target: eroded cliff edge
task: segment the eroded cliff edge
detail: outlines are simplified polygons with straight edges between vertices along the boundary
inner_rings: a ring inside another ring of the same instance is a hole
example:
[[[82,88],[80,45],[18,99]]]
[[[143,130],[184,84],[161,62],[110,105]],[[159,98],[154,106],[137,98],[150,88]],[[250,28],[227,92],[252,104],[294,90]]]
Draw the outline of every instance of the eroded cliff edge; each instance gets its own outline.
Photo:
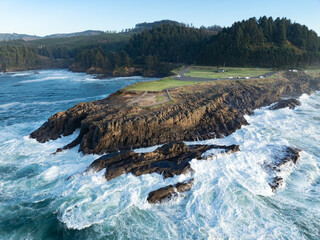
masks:
[[[102,100],[78,104],[66,111],[60,112],[50,117],[48,121],[29,136],[43,142],[72,134],[76,129],[80,127],[80,135],[73,141],[63,149],[74,147],[80,143],[79,150],[85,154],[95,153],[100,154],[135,148],[152,146],[174,141],[188,141],[220,137],[231,134],[243,125],[247,123],[243,115],[252,113],[254,109],[269,105],[280,100],[281,97],[298,96],[304,93],[309,93],[320,89],[320,76],[312,76],[302,72],[295,73],[291,72],[283,72],[278,74],[277,78],[240,80],[208,82],[200,84],[187,86],[170,90],[172,101],[158,105],[153,103],[153,99],[157,99],[157,95],[166,93],[136,93],[120,91]]]

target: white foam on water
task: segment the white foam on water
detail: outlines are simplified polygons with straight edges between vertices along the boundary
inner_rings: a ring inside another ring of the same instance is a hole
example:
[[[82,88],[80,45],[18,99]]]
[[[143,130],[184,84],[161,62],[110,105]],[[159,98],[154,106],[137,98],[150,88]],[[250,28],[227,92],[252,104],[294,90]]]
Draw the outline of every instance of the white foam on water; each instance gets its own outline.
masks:
[[[95,76],[91,76],[89,77],[87,76],[83,78],[73,78],[72,81],[77,82],[100,82],[101,80],[97,78],[93,77]]]
[[[139,76],[125,77],[121,77],[103,78],[98,78],[97,75],[89,75],[91,76],[85,75],[85,77],[76,78],[72,78],[72,81],[79,82],[111,82],[109,83],[116,82],[120,82],[136,80],[144,81],[147,79],[144,77]],[[148,81],[153,81],[159,79],[157,78],[148,78]]]
[[[38,105],[51,105],[65,103],[70,103],[74,102],[78,103],[82,101],[89,101],[94,98],[99,99],[103,99],[109,96],[109,94],[104,94],[96,96],[87,98],[78,98],[66,100],[54,101],[49,102],[45,101],[39,101],[23,103],[19,102],[14,102],[3,104],[0,105],[0,109],[7,110],[11,108],[17,107],[21,108],[29,106]]]
[[[52,181],[56,179],[59,175],[60,168],[57,166],[53,166],[47,170],[43,173],[43,177],[45,181]]]
[[[25,216],[28,208],[35,215],[30,204],[40,204],[44,201],[50,199],[51,203],[40,211],[54,212],[67,229],[75,229],[86,234],[100,234],[106,238],[159,239],[319,239],[320,197],[320,157],[318,144],[320,140],[320,109],[319,105],[320,93],[309,96],[304,94],[300,99],[303,104],[294,110],[284,109],[273,111],[264,108],[256,110],[254,115],[245,117],[250,124],[225,138],[194,142],[191,144],[220,144],[224,145],[239,144],[241,151],[233,154],[226,154],[217,150],[207,151],[204,155],[208,160],[191,160],[191,166],[196,172],[165,179],[157,173],[136,177],[131,174],[120,176],[107,182],[104,177],[104,171],[83,173],[99,155],[82,155],[76,148],[52,155],[55,150],[69,143],[78,136],[79,131],[69,136],[42,144],[27,136],[43,122],[13,124],[0,128],[0,175],[0,214],[4,217],[13,216]],[[273,159],[275,155],[282,155],[282,146],[293,146],[303,150],[297,165],[283,171],[285,185],[273,194],[268,183],[269,176],[263,165]],[[186,180],[192,177],[195,179],[193,188],[170,202],[152,205],[147,203],[148,193],[165,186]],[[10,103],[6,106],[0,105],[5,110],[13,106],[32,103]],[[137,152],[153,151],[156,147],[134,150]],[[33,232],[27,228],[24,238],[30,233],[30,239],[34,239]],[[3,238],[14,238],[15,233],[11,233]]]
[[[62,80],[70,78],[67,76],[54,76],[52,77],[48,77],[36,79],[29,80],[25,80],[18,82],[21,83],[35,83],[47,81],[58,80]]]
[[[1,103],[0,108],[5,109],[7,109],[15,106],[21,103],[19,102],[12,102],[10,103],[2,104]]]
[[[34,72],[30,71],[24,71],[22,72],[13,72],[9,73],[11,74],[11,76],[15,77],[19,77],[28,76],[34,74]]]

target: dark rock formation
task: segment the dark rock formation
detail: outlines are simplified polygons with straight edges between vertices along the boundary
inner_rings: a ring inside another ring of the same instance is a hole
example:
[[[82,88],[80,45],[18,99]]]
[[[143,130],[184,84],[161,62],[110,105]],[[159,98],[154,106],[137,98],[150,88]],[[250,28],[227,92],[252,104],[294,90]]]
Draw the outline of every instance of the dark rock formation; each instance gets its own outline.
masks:
[[[292,162],[292,163],[296,164],[297,160],[298,160],[300,155],[299,154],[300,150],[296,148],[288,147],[287,146],[284,152],[284,156],[278,159],[275,164],[273,168],[273,170],[277,171],[281,171],[281,168],[284,167]]]
[[[271,110],[276,110],[284,108],[289,107],[289,109],[293,109],[297,106],[300,106],[301,104],[301,102],[299,100],[291,98],[292,99],[282,99],[274,105],[269,108]]]
[[[227,152],[232,152],[239,151],[239,146],[237,145],[226,146],[208,145],[194,145],[188,146],[182,142],[178,142],[176,143],[172,143],[166,144],[152,152],[144,153],[136,153],[133,151],[127,151],[119,153],[112,153],[104,156],[94,161],[90,166],[87,171],[93,170],[94,171],[99,171],[106,168],[105,176],[107,180],[110,180],[126,173],[126,174],[131,173],[137,176],[144,174],[157,173],[162,174],[164,178],[173,177],[173,176],[182,174],[191,169],[190,166],[190,160],[195,159],[202,159],[201,157],[204,152],[211,149],[223,149]]]
[[[174,185],[170,185],[151,192],[149,194],[147,200],[150,203],[160,203],[167,200],[170,200],[178,195],[178,193],[180,193],[188,191],[192,188],[194,180],[193,177],[192,179],[184,182],[180,182]]]
[[[106,169],[105,176],[106,180],[110,180],[124,174],[131,173],[137,176],[144,174],[148,174],[156,172],[163,175],[164,178],[173,177],[173,176],[182,174],[192,170],[189,162],[193,159],[205,159],[201,157],[205,151],[212,149],[223,149],[227,153],[232,153],[240,150],[238,145],[225,146],[209,145],[187,145],[182,142],[172,143],[166,144],[152,152],[144,153],[136,153],[133,151],[125,151],[121,153],[112,153],[104,156],[94,161],[86,171],[101,171],[102,169]],[[168,186],[149,193],[148,202],[151,203],[161,202],[167,199],[170,199],[178,194],[176,193],[190,190],[193,184],[193,180]]]
[[[189,163],[192,159],[196,159],[200,160],[206,157],[202,157],[203,153],[211,149],[222,149],[226,153],[232,153],[240,150],[238,145],[225,146],[211,145],[189,145],[189,146],[182,142],[175,142],[166,144],[152,152],[142,153],[136,153],[133,151],[126,151],[119,153],[113,153],[103,156],[92,163],[86,171],[101,171],[102,169],[106,169],[105,176],[106,180],[108,181],[121,175],[131,173],[137,176],[144,174],[157,173],[162,174],[164,178],[173,177],[187,172],[192,170]],[[170,199],[178,194],[176,192],[184,192],[190,190],[193,184],[193,179],[186,182],[168,186],[149,193],[148,202],[151,203],[161,202],[167,199]]]
[[[273,172],[276,176],[272,178],[272,180],[269,184],[272,189],[273,192],[277,190],[283,183],[283,179],[282,177],[277,175],[278,174],[282,171],[286,169],[287,169],[290,164],[296,164],[298,160],[300,155],[299,154],[300,150],[295,148],[290,147],[286,147],[284,151],[284,155],[280,158],[276,158],[272,165],[269,165],[269,167]]]
[[[272,192],[275,192],[281,185],[282,187],[283,182],[283,178],[279,176],[275,176],[277,177],[274,177],[271,183],[269,183],[270,188],[271,186]]]
[[[33,132],[30,136],[41,142],[72,134],[77,128],[81,129],[78,137],[62,149],[68,149],[80,144],[79,150],[85,154],[95,153],[100,154],[135,148],[152,146],[174,141],[189,141],[221,137],[228,135],[239,129],[242,125],[247,124],[243,114],[252,114],[254,109],[269,105],[280,100],[282,96],[296,96],[320,89],[320,80],[303,73],[295,73],[287,72],[277,79],[264,79],[239,81],[235,80],[228,84],[222,82],[212,82],[189,86],[170,91],[173,102],[154,108],[141,107],[136,100],[140,97],[143,101],[143,93],[118,92],[103,100],[85,103],[80,103],[66,111],[58,113],[49,118],[40,128]]]

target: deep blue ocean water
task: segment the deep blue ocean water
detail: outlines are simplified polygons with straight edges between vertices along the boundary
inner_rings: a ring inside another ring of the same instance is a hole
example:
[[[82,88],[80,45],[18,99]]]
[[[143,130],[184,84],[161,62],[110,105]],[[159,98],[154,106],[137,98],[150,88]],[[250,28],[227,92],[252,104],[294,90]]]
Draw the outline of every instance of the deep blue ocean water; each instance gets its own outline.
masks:
[[[303,104],[294,110],[284,109],[276,111],[271,111],[264,108],[256,110],[254,115],[246,117],[249,124],[228,137],[204,141],[201,143],[228,144],[239,144],[242,151],[231,155],[206,153],[209,157],[206,161],[192,160],[191,165],[194,170],[195,183],[193,189],[173,201],[159,205],[149,205],[146,200],[149,192],[158,188],[190,178],[192,173],[164,180],[159,174],[144,175],[136,178],[130,174],[121,176],[108,182],[104,181],[104,172],[81,174],[99,155],[82,156],[75,148],[55,155],[51,155],[56,149],[70,142],[77,136],[77,132],[70,136],[41,144],[27,136],[55,113],[67,109],[82,101],[90,101],[104,98],[119,89],[136,82],[152,80],[137,77],[96,80],[93,76],[61,70],[44,70],[34,75],[34,71],[0,74],[0,239],[320,239],[320,92],[310,95],[303,95],[300,99]],[[263,165],[282,153],[283,146],[293,146],[302,149],[301,157],[297,165],[284,170],[282,174],[285,184],[274,194],[268,184],[269,176]],[[67,177],[74,175],[68,182]]]

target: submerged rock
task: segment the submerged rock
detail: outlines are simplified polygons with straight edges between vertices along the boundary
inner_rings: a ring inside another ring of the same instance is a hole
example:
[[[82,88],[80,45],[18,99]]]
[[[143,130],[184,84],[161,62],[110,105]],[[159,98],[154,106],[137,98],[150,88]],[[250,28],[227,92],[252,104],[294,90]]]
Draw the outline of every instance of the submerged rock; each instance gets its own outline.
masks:
[[[119,153],[113,153],[103,156],[92,163],[89,167],[87,171],[93,170],[94,171],[101,171],[102,169],[106,169],[105,176],[106,180],[110,180],[126,173],[126,174],[131,173],[137,176],[144,174],[157,173],[162,174],[164,178],[172,177],[175,175],[179,175],[185,173],[189,170],[192,171],[189,162],[193,159],[201,159],[202,154],[208,150],[213,149],[223,149],[227,152],[235,152],[240,150],[238,145],[225,146],[211,145],[187,145],[182,142],[172,143],[166,144],[152,152],[144,153],[136,153],[133,151],[127,151]]]
[[[283,182],[283,178],[278,176],[274,177],[271,183],[269,183],[270,188],[271,186],[272,192],[275,192],[277,188],[278,189],[281,185],[282,187]]]
[[[177,194],[180,193],[188,191],[192,188],[194,181],[193,177],[192,179],[189,180],[184,182],[180,182],[174,185],[170,185],[151,192],[149,194],[147,200],[150,203],[159,203],[163,202],[167,200],[170,200],[175,197],[179,195]]]
[[[275,159],[273,163],[268,165],[268,167],[271,171],[274,176],[272,178],[270,183],[269,184],[273,192],[274,192],[283,184],[284,180],[280,173],[283,171],[287,171],[290,166],[292,165],[296,165],[297,162],[300,156],[299,152],[302,150],[298,150],[300,149],[290,147],[286,147],[283,153],[283,156],[280,157]]]
[[[276,110],[288,107],[289,109],[293,109],[297,106],[300,106],[301,104],[301,102],[299,100],[295,99],[291,98],[293,99],[283,99],[278,102],[274,105],[269,108],[271,110]]]

